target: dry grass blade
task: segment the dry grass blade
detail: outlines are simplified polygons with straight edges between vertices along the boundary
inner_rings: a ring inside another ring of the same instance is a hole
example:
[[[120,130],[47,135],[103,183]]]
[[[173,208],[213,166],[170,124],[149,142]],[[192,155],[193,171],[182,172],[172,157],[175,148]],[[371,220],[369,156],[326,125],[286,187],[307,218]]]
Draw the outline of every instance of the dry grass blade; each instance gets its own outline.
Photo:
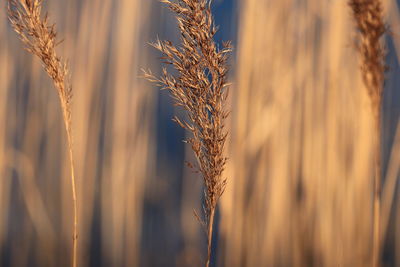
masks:
[[[54,25],[49,24],[47,14],[42,18],[41,8],[43,0],[8,0],[8,15],[12,26],[25,46],[26,50],[35,55],[42,61],[43,67],[52,80],[58,92],[61,104],[68,141],[68,145],[71,173],[72,192],[74,216],[73,229],[73,241],[72,264],[75,267],[76,265],[77,241],[77,213],[76,194],[74,170],[71,110],[72,88],[69,82],[68,75],[69,75],[67,65],[57,54],[55,49],[58,43],[56,38],[57,34]]]
[[[227,133],[224,127],[224,122],[228,115],[225,106],[228,91],[227,74],[228,70],[227,63],[228,55],[231,50],[230,42],[224,43],[223,48],[219,49],[213,38],[217,30],[211,11],[211,0],[180,0],[176,1],[160,0],[171,10],[175,13],[181,37],[181,45],[177,47],[169,41],[158,41],[152,45],[163,54],[162,60],[165,64],[172,65],[178,74],[173,76],[164,67],[160,78],[155,76],[149,71],[145,73],[145,77],[150,81],[155,83],[163,89],[169,90],[177,106],[181,107],[188,113],[188,120],[184,121],[176,117],[174,119],[181,127],[192,133],[193,137],[187,140],[195,154],[198,164],[198,168],[203,178],[205,185],[205,223],[208,239],[208,249],[206,267],[210,264],[212,238],[214,217],[217,203],[225,189],[226,181],[222,176],[227,159],[223,154]]]
[[[360,41],[359,48],[362,60],[361,67],[363,77],[371,102],[372,113],[375,121],[375,168],[374,191],[374,209],[373,252],[373,266],[380,266],[381,243],[380,236],[381,182],[381,154],[380,150],[381,146],[381,107],[383,91],[384,73],[385,66],[384,61],[385,50],[381,42],[381,38],[386,30],[383,20],[383,10],[381,0],[350,0],[349,4],[352,9],[355,20],[359,31]]]

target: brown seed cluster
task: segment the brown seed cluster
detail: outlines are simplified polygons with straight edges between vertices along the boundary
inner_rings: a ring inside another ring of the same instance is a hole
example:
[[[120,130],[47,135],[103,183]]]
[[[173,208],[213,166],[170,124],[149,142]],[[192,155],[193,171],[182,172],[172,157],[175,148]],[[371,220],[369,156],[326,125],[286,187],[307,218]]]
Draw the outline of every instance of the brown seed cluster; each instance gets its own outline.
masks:
[[[43,66],[48,75],[49,75],[58,91],[63,107],[64,114],[70,123],[71,118],[70,103],[72,96],[72,90],[68,80],[68,67],[56,53],[55,49],[57,45],[55,26],[49,24],[47,13],[43,19],[41,17],[41,9],[43,0],[8,0],[8,15],[12,26],[25,46],[26,50],[40,58]]]
[[[227,77],[227,61],[231,48],[230,42],[224,43],[223,48],[219,49],[213,38],[217,31],[211,11],[211,0],[180,0],[176,1],[160,0],[171,10],[175,13],[180,33],[181,45],[175,46],[169,41],[158,41],[152,45],[163,54],[162,60],[166,64],[171,65],[176,72],[173,74],[163,67],[161,77],[157,77],[150,71],[145,71],[145,77],[163,89],[169,90],[176,104],[186,110],[188,117],[186,121],[177,117],[173,118],[180,126],[191,132],[193,136],[187,140],[194,152],[198,162],[198,169],[204,179],[205,187],[205,220],[204,225],[208,228],[209,250],[211,245],[212,225],[217,202],[224,191],[226,184],[226,179],[222,177],[227,159],[223,153],[227,135],[224,123],[228,115],[225,105],[227,101],[228,88]]]
[[[361,64],[363,78],[374,107],[380,106],[382,98],[385,65],[384,64],[384,59],[385,51],[381,42],[381,38],[386,30],[383,20],[383,12],[382,5],[380,0],[350,0],[349,5],[350,3],[360,36],[360,43],[359,47],[362,58],[362,66]]]
[[[177,72],[176,76],[171,74],[163,67],[162,77],[157,78],[149,71],[145,72],[145,77],[149,80],[156,83],[163,89],[169,90],[177,106],[184,108],[188,115],[188,120],[184,121],[177,117],[173,118],[179,125],[194,135],[186,141],[191,145],[199,164],[199,170],[203,176],[206,187],[206,217],[215,207],[218,199],[224,191],[226,180],[221,177],[227,160],[223,154],[227,133],[223,126],[228,114],[224,106],[227,98],[227,57],[231,49],[230,43],[225,43],[223,49],[219,50],[213,38],[217,30],[214,24],[208,0],[195,1],[191,0],[182,0],[174,2],[167,0],[161,0],[175,13],[181,35],[181,46],[176,47],[169,41],[158,41],[152,45],[163,53],[163,58],[164,63],[172,65]]]

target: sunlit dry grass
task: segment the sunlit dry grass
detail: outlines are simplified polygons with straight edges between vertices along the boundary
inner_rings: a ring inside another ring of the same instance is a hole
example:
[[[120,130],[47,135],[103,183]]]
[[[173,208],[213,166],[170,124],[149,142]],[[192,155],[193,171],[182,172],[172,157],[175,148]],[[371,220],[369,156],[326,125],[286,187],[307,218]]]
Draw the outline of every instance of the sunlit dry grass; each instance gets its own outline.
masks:
[[[184,109],[187,113],[188,119],[183,119],[176,116],[172,119],[180,126],[192,134],[186,141],[191,147],[197,160],[194,169],[200,173],[203,179],[205,189],[204,219],[195,213],[196,217],[203,226],[206,233],[208,242],[207,249],[206,267],[210,265],[211,258],[214,221],[218,202],[225,190],[227,179],[223,176],[227,159],[223,152],[228,134],[225,127],[225,123],[229,113],[226,109],[229,83],[227,81],[228,68],[227,63],[228,55],[232,50],[230,42],[223,43],[223,49],[219,49],[214,39],[217,30],[211,9],[211,1],[206,0],[196,1],[181,1],[175,2],[167,0],[161,0],[175,14],[180,33],[181,41],[179,46],[174,45],[171,41],[158,41],[152,45],[163,54],[164,63],[172,65],[178,73],[177,75],[171,74],[171,70],[163,67],[161,78],[154,76],[151,71],[144,71],[145,78],[154,83],[162,89],[168,90],[174,100],[175,105]]]
[[[373,241],[374,121],[370,111],[371,105],[359,66],[362,61],[356,44],[357,30],[348,1],[237,0],[238,32],[229,80],[233,82],[230,97],[229,137],[226,144],[229,159],[224,177],[230,178],[216,213],[213,266],[352,266],[372,266]],[[162,91],[159,100],[155,89],[140,77],[140,68],[148,66],[159,74],[157,56],[146,43],[158,37],[177,42],[176,23],[157,1],[123,0],[74,0],[70,1],[45,1],[43,8],[57,24],[58,35],[65,40],[57,48],[58,54],[68,59],[74,93],[72,111],[78,204],[79,232],[77,266],[200,266],[207,252],[204,235],[191,210],[201,206],[201,177],[185,166],[184,160],[195,161],[191,151],[178,142],[164,143],[179,138],[179,127],[167,119],[174,115],[181,116],[180,111],[173,109]],[[63,115],[51,81],[42,70],[40,61],[21,51],[22,46],[9,26],[4,5],[0,17],[0,251],[0,266],[70,266],[72,228],[71,219],[73,214],[65,131],[62,124]],[[383,15],[389,26],[388,45],[389,68],[383,104],[381,229],[383,266],[397,266],[400,261],[400,199],[397,192],[399,165],[399,133],[395,134],[398,114],[396,103],[398,81],[397,55],[391,50],[398,46],[399,12],[394,0],[386,0]],[[225,1],[214,1],[215,15],[220,23],[219,5]],[[236,31],[223,25],[220,31]]]
[[[48,9],[53,21],[57,21],[57,28],[64,41],[58,48],[59,52],[70,59],[70,68],[73,74],[71,82],[74,88],[73,112],[75,156],[79,212],[78,266],[89,265],[90,245],[93,239],[93,225],[101,226],[97,233],[102,235],[102,254],[110,266],[134,266],[138,264],[138,243],[140,239],[141,204],[145,178],[151,164],[151,135],[147,132],[151,125],[152,103],[151,90],[131,72],[136,72],[140,61],[146,60],[146,52],[136,53],[146,48],[146,44],[137,41],[138,36],[146,32],[147,27],[144,20],[151,4],[138,1],[120,1],[117,6],[111,1],[79,1],[57,2],[48,1],[43,8]],[[59,124],[62,114],[56,100],[51,94],[51,85],[40,71],[40,62],[29,59],[6,26],[7,22],[2,11],[1,22],[3,40],[9,40],[1,43],[1,76],[1,100],[8,104],[2,105],[0,121],[8,126],[2,128],[0,155],[8,155],[0,162],[4,168],[0,197],[1,213],[1,247],[12,253],[2,253],[2,260],[12,266],[25,266],[30,262],[39,266],[69,266],[68,252],[71,246],[71,221],[72,209],[68,165],[64,165],[64,135]],[[110,43],[111,20],[117,21],[119,31],[112,31],[114,41]],[[22,196],[22,202],[11,195],[12,189]],[[19,184],[13,186],[13,177],[18,177]],[[10,205],[19,212],[9,213]],[[11,228],[23,233],[16,235]],[[22,212],[25,204],[27,208],[27,213]],[[31,250],[36,256],[32,259]],[[7,219],[8,214],[13,226]],[[136,10],[136,14],[132,14],[131,10]],[[30,239],[34,243],[25,243]],[[118,13],[118,20],[113,19]],[[94,21],[98,27],[93,28]]]
[[[69,81],[69,73],[68,66],[63,59],[58,56],[55,49],[59,41],[57,38],[57,33],[54,25],[49,24],[47,15],[42,14],[42,1],[38,0],[28,1],[9,0],[8,3],[8,16],[14,30],[24,45],[26,50],[41,60],[43,68],[52,80],[59,96],[67,138],[70,166],[72,194],[73,208],[72,266],[76,267],[77,255],[77,240],[78,236],[77,227],[78,223],[77,210],[76,182],[75,178],[73,150],[72,118],[71,110],[72,94],[72,88]],[[42,208],[44,204],[39,205],[34,205]],[[33,201],[28,201],[31,205]],[[32,186],[27,187],[32,189]]]
[[[375,144],[374,163],[375,167],[374,184],[374,214],[373,223],[374,227],[373,234],[373,266],[380,266],[381,246],[381,187],[382,179],[381,156],[381,143],[382,113],[381,115],[383,93],[384,89],[385,51],[382,38],[386,30],[383,19],[383,3],[379,0],[366,1],[362,0],[352,0],[348,3],[353,12],[354,19],[357,25],[357,29],[359,32],[359,51],[362,59],[361,70],[365,86],[367,89],[371,104],[371,115],[374,119],[374,132]]]

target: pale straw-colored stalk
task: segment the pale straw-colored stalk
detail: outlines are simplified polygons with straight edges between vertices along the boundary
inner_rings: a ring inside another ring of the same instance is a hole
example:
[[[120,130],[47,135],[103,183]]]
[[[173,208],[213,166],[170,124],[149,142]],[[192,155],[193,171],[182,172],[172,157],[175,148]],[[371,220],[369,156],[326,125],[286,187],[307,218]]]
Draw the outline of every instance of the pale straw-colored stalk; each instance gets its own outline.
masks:
[[[72,260],[72,266],[76,267],[77,257],[77,226],[78,222],[77,215],[77,203],[73,154],[72,122],[71,115],[71,110],[72,88],[69,81],[69,73],[67,63],[62,60],[56,53],[56,47],[58,43],[57,36],[54,25],[49,24],[48,18],[47,14],[42,17],[42,6],[43,0],[8,0],[8,13],[9,19],[13,28],[23,43],[27,51],[36,56],[41,60],[43,68],[53,81],[54,85],[57,90],[60,100],[68,143],[68,151],[70,163],[73,209],[73,237]]]
[[[372,265],[376,267],[380,265],[381,245],[381,215],[381,179],[382,175],[381,160],[381,140],[382,116],[381,112],[382,108],[382,99],[384,87],[383,85],[384,79],[384,71],[385,67],[384,62],[385,50],[381,39],[384,34],[386,29],[383,20],[383,10],[381,0],[350,0],[349,4],[353,12],[354,19],[355,19],[359,35],[359,50],[361,58],[361,69],[364,82],[366,88],[371,102],[371,110],[374,121],[375,137],[375,157],[374,195],[373,216],[373,240]]]

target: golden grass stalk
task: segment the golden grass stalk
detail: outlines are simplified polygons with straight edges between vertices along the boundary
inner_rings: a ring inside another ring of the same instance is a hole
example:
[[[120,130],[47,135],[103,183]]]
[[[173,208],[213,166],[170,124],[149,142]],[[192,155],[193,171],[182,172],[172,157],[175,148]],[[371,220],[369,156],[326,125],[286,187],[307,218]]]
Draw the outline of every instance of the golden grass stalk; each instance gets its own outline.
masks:
[[[359,33],[360,42],[359,47],[362,62],[361,67],[363,79],[368,92],[369,97],[371,101],[371,108],[374,119],[375,127],[375,166],[374,189],[373,235],[373,266],[380,266],[381,243],[380,230],[381,188],[381,115],[384,75],[384,57],[385,53],[384,48],[381,42],[381,38],[386,30],[383,20],[383,10],[381,0],[350,0],[349,4],[352,9]]]
[[[227,99],[227,74],[228,70],[227,63],[228,55],[231,50],[230,42],[223,43],[223,48],[219,49],[213,38],[217,30],[211,11],[211,0],[179,0],[175,1],[161,0],[176,16],[180,32],[181,42],[180,46],[175,46],[169,41],[158,41],[152,45],[163,54],[164,63],[171,65],[177,71],[176,75],[169,73],[166,68],[163,68],[161,77],[154,76],[151,71],[145,71],[145,78],[170,92],[177,106],[181,107],[187,112],[188,120],[184,121],[175,116],[173,120],[194,136],[185,141],[191,145],[198,163],[196,167],[201,174],[205,185],[205,202],[204,209],[205,221],[200,220],[206,231],[208,240],[206,266],[208,267],[210,263],[214,219],[217,203],[225,189],[226,179],[222,177],[227,159],[224,155],[224,147],[228,133],[224,128],[225,121],[228,116],[225,106]]]
[[[43,0],[8,0],[8,16],[13,28],[25,46],[25,49],[32,54],[37,56],[42,62],[43,67],[52,80],[58,92],[59,97],[63,114],[63,118],[67,135],[71,174],[73,209],[74,216],[73,221],[73,241],[72,266],[76,267],[77,239],[77,206],[76,191],[74,171],[73,148],[71,110],[72,88],[69,81],[68,65],[57,54],[55,49],[57,45],[57,34],[55,30],[55,26],[49,24],[47,14],[42,18],[41,9]]]

